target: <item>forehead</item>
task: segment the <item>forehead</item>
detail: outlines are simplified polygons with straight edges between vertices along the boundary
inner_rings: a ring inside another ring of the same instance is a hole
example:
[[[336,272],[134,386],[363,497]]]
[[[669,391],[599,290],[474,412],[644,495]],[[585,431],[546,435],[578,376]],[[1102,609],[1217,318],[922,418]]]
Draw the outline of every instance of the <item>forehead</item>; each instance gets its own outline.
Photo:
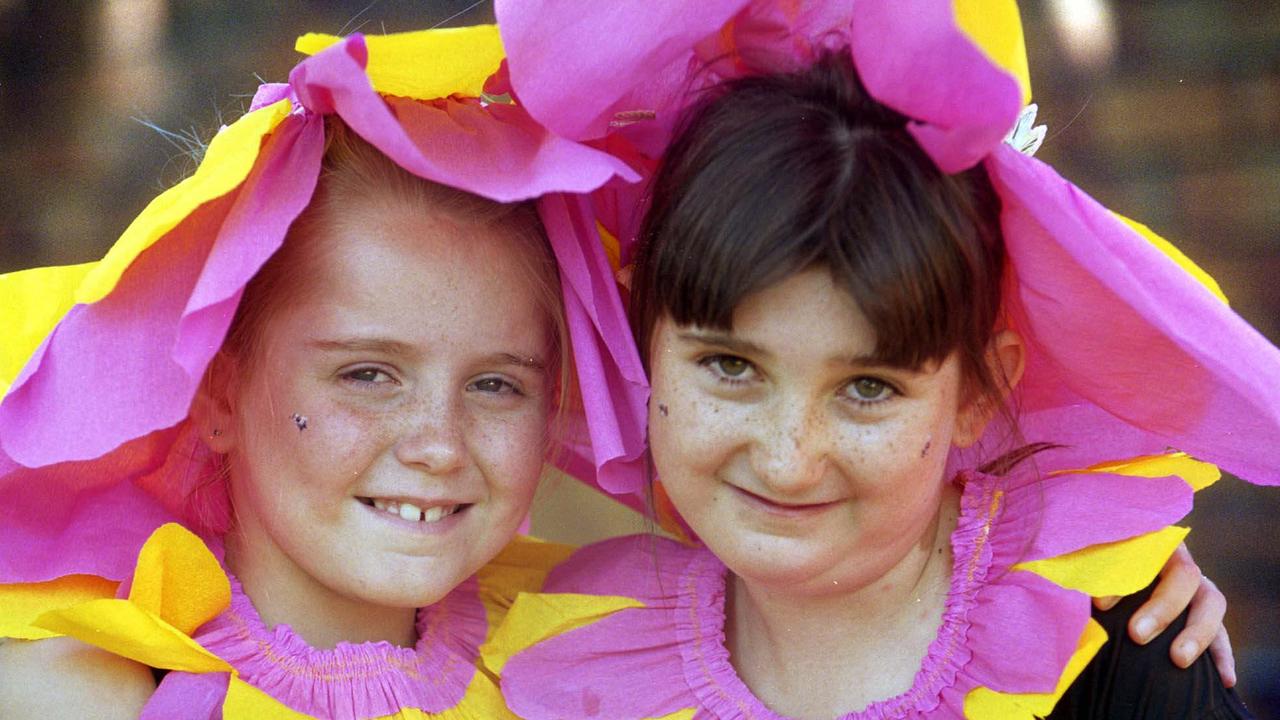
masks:
[[[535,241],[511,224],[475,224],[407,201],[359,202],[334,222],[326,223],[308,240],[289,282],[301,283],[296,302],[284,311],[295,323],[316,330],[376,333],[411,343],[438,346],[444,343],[529,346],[527,352],[539,351],[550,323],[538,300],[538,281],[530,269],[539,250],[530,244]]]
[[[877,344],[876,332],[851,295],[836,283],[830,271],[822,267],[815,267],[795,273],[744,298],[732,312],[733,333],[763,345],[800,348],[806,347],[836,349],[846,354],[869,355],[875,351]]]

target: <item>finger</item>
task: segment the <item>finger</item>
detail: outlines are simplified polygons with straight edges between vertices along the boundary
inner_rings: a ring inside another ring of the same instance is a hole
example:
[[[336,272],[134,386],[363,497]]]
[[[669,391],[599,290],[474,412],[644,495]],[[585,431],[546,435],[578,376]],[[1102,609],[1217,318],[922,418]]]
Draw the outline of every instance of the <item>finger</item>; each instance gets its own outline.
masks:
[[[1145,644],[1165,630],[1168,626],[1189,604],[1201,585],[1201,573],[1184,545],[1180,545],[1170,558],[1162,570],[1160,580],[1149,599],[1135,612],[1129,623],[1130,637],[1139,645]]]
[[[1225,687],[1230,688],[1234,687],[1237,681],[1234,656],[1229,637],[1225,627],[1223,627],[1210,645],[1210,654],[1219,673]]]
[[[1185,628],[1175,639],[1171,648],[1171,655],[1176,665],[1186,668],[1212,643],[1223,628],[1222,622],[1226,609],[1226,598],[1209,579],[1204,578],[1193,599]]]
[[[1107,611],[1113,608],[1120,600],[1122,596],[1104,596],[1093,598],[1093,605],[1100,611]]]

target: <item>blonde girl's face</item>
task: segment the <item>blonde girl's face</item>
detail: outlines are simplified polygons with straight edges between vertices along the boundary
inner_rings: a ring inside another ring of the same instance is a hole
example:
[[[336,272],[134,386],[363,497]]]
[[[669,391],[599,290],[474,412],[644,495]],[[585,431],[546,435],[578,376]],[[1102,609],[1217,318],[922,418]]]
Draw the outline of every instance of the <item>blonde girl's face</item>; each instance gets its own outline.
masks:
[[[825,268],[800,272],[744,299],[734,312],[731,332],[678,325],[668,317],[658,321],[651,345],[650,441],[656,470],[677,509],[707,546],[743,579],[792,593],[818,594],[856,589],[886,575],[916,547],[933,540],[945,485],[943,475],[950,446],[971,442],[978,428],[961,396],[961,371],[954,355],[915,371],[887,366],[875,360],[876,335],[848,293],[836,286]]]
[[[516,255],[533,251],[508,228],[461,223],[405,203],[380,201],[376,211],[355,201],[339,225],[324,228],[290,283],[306,283],[267,319],[249,367],[240,367],[227,398],[234,432],[227,440],[236,528],[249,552],[260,553],[304,590],[395,607],[415,607],[435,602],[487,562],[512,538],[530,505],[543,462],[552,392],[552,324],[534,300],[537,286]]]

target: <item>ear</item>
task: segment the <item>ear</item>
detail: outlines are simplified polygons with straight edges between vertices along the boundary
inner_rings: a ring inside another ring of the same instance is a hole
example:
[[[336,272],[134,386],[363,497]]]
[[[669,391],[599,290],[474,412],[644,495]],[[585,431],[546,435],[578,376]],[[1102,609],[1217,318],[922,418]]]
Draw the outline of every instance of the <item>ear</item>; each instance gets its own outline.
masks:
[[[190,415],[206,445],[215,453],[225,454],[231,450],[235,443],[235,428],[233,422],[235,418],[235,394],[238,390],[237,383],[236,362],[232,357],[220,351],[213,358],[203,377],[191,406]]]
[[[958,415],[956,431],[952,440],[954,446],[968,448],[979,440],[1003,402],[1018,384],[1025,368],[1025,346],[1020,335],[1012,329],[1003,329],[994,335],[988,347],[986,359],[991,372],[999,387],[1000,395],[998,399],[976,389],[968,392],[969,397],[964,400]]]

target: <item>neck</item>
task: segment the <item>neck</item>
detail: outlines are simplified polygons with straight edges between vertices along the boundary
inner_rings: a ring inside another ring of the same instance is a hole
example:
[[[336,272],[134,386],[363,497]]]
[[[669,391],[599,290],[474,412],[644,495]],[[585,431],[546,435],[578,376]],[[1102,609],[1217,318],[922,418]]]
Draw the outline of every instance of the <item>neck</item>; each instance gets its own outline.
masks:
[[[801,593],[789,587],[763,586],[733,575],[727,588],[726,637],[733,666],[752,692],[774,711],[795,718],[831,718],[861,709],[871,703],[893,697],[909,690],[941,623],[950,582],[952,557],[949,539],[958,515],[958,493],[948,488],[938,518],[924,531],[908,553],[888,571],[862,586],[820,595]],[[838,683],[828,682],[832,676],[843,679]]]
[[[341,642],[356,643],[385,641],[404,647],[413,647],[417,639],[416,609],[381,606],[342,595],[327,587],[297,566],[271,542],[254,542],[251,530],[236,526],[225,537],[227,567],[236,575],[249,598],[268,629],[285,623],[309,645],[318,649],[331,649]]]

